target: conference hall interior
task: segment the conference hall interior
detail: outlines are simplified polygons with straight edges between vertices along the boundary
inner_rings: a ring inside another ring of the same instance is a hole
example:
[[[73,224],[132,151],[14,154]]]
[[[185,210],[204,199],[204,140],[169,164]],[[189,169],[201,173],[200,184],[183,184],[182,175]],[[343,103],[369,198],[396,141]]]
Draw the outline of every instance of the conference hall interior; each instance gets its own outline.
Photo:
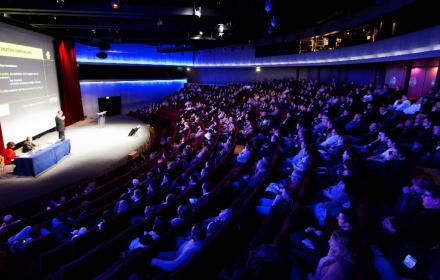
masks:
[[[433,2],[417,0],[301,1],[273,0],[1,0],[0,5],[0,279],[63,280],[149,280],[176,279],[409,280],[440,280],[440,18]]]

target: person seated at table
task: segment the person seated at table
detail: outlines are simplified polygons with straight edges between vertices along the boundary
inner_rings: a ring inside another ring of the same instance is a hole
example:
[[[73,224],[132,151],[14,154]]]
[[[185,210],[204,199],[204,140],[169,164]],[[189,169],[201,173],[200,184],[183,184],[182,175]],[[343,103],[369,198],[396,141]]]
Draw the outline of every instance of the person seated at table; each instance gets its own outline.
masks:
[[[16,154],[14,150],[13,150],[15,147],[15,143],[13,142],[9,142],[8,141],[7,146],[4,152],[4,161],[5,165],[9,165],[13,164],[16,157]]]
[[[37,147],[37,143],[33,141],[32,137],[28,136],[24,142],[23,143],[22,152],[25,153],[26,153],[33,150]]]

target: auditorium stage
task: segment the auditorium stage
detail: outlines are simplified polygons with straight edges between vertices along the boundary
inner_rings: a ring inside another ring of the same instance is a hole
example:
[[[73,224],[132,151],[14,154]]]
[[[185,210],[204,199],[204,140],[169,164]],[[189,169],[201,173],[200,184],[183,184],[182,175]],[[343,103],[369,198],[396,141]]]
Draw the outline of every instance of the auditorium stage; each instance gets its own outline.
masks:
[[[66,138],[70,139],[71,143],[71,154],[65,157],[59,162],[41,174],[37,177],[18,177],[13,175],[9,175],[5,177],[0,177],[0,210],[46,195],[57,192],[70,187],[75,187],[91,178],[103,173],[127,161],[129,153],[134,150],[145,148],[150,136],[147,126],[138,120],[127,116],[113,116],[107,118],[107,122],[105,128],[99,128],[96,119],[88,119],[74,124],[66,128]],[[55,142],[58,136],[58,132],[50,132],[35,140],[41,145]],[[132,128],[138,125],[142,126],[136,135],[129,137],[128,134]]]

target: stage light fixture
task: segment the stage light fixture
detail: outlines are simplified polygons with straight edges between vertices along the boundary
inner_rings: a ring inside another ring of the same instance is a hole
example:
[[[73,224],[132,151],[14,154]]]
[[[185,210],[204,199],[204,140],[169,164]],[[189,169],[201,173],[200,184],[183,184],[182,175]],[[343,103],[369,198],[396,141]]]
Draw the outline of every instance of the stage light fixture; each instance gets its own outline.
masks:
[[[271,26],[274,27],[277,25],[277,20],[275,16],[272,16],[271,21]]]
[[[111,1],[111,6],[113,10],[118,10],[120,7],[119,1]]]
[[[186,69],[187,72],[190,72],[191,70],[190,66],[189,68],[188,66]]]
[[[219,37],[222,37],[224,35],[225,25],[220,23],[220,24],[217,25],[217,29]]]
[[[202,7],[200,6],[196,7],[194,7],[194,15],[198,17],[199,19],[202,15]]]
[[[219,33],[224,33],[224,24],[218,24],[217,29]]]
[[[270,35],[273,33],[273,29],[272,26],[269,26],[267,33]]]
[[[272,11],[272,4],[271,0],[267,0],[265,3],[265,11],[268,13]]]
[[[261,72],[261,67],[259,66],[258,65],[255,69],[256,72]]]

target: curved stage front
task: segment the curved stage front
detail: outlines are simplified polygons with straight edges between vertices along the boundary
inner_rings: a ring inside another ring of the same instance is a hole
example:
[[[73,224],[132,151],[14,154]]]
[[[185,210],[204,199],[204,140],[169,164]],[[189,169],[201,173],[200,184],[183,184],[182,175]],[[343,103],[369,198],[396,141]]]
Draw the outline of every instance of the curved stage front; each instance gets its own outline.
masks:
[[[145,149],[150,139],[149,130],[147,125],[136,119],[126,116],[107,117],[106,126],[100,129],[95,119],[88,119],[74,124],[66,128],[66,136],[71,142],[71,154],[65,157],[59,162],[37,177],[21,177],[10,175],[0,178],[0,210],[68,188],[76,187],[94,177],[127,162],[130,151]],[[56,142],[58,135],[57,131],[46,134],[36,140],[40,145]],[[128,136],[129,132],[137,125],[142,126],[134,136]]]

